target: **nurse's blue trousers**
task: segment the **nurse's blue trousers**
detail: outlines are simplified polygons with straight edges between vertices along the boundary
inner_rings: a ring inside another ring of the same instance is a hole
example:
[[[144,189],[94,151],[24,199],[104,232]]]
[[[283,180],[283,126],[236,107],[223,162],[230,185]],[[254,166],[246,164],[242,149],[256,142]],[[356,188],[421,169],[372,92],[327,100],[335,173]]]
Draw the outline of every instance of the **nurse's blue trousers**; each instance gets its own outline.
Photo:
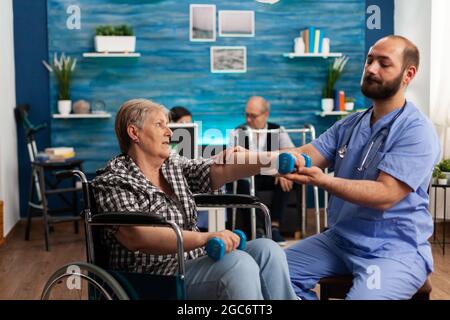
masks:
[[[371,257],[360,257],[350,253],[338,246],[332,238],[326,234],[322,233],[307,238],[296,243],[286,250],[287,257],[291,280],[296,294],[301,298],[307,300],[317,299],[317,295],[312,290],[322,277],[353,274],[353,284],[345,299],[354,300],[403,300],[410,299],[426,281],[427,275],[425,262],[419,254],[407,263],[387,258]]]

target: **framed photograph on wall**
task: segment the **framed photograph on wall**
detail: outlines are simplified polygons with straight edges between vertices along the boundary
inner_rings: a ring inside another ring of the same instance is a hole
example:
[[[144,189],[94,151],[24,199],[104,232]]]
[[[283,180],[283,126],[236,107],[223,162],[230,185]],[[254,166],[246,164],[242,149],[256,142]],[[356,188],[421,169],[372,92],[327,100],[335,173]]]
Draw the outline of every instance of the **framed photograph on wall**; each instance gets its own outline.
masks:
[[[232,10],[219,10],[219,36],[224,37],[255,37],[255,15],[254,11]]]
[[[243,73],[247,72],[247,63],[246,46],[212,46],[210,50],[210,64],[212,73]]]
[[[189,33],[190,41],[209,42],[214,42],[216,39],[216,5],[194,4],[190,4],[190,28]]]

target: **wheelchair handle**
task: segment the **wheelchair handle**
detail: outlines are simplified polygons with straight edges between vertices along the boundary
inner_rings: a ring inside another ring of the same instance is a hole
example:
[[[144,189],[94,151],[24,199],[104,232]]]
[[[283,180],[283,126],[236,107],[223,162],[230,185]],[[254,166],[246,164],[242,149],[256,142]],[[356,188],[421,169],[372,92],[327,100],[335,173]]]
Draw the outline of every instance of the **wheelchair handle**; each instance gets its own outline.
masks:
[[[220,260],[225,254],[225,245],[222,239],[216,237],[212,237],[214,238],[209,239],[206,246],[206,250],[209,257],[216,261]],[[240,230],[234,230],[234,233],[238,235],[240,238],[240,242],[238,248],[240,250],[245,250],[247,241],[247,238],[244,232]]]
[[[64,171],[59,171],[55,173],[56,178],[60,180],[71,178],[75,175],[75,176],[79,177],[82,182],[83,183],[87,183],[87,179],[85,175],[82,171],[78,170],[62,170]]]

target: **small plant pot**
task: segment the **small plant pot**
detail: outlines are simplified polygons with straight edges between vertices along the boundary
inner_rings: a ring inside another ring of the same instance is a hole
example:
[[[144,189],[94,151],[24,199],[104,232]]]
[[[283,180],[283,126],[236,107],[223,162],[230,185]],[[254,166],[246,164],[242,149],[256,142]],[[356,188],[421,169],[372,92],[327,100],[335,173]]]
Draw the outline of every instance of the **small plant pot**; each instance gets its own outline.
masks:
[[[134,52],[136,43],[136,36],[95,36],[95,46],[96,52]]]
[[[329,112],[333,111],[334,107],[334,99],[330,98],[323,98],[322,101],[322,110],[325,112]]]
[[[440,171],[447,177],[445,178],[450,179],[450,172],[444,171]]]
[[[448,180],[445,178],[441,179],[436,179],[438,180],[438,184],[441,185],[446,185]]]
[[[354,102],[345,102],[345,111],[352,111],[354,108]]]
[[[63,115],[67,115],[71,113],[72,104],[71,100],[59,100],[58,103],[58,112]]]

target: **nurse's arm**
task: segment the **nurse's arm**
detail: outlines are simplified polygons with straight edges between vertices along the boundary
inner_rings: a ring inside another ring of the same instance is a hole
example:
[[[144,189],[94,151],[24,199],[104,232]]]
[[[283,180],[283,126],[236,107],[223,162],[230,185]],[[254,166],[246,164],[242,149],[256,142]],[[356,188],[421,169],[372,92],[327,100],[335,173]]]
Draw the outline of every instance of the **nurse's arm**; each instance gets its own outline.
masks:
[[[330,193],[344,200],[363,206],[383,211],[392,207],[413,191],[409,186],[386,173],[381,171],[376,181],[366,180],[353,180],[334,177],[324,174],[321,169],[315,167],[310,168],[300,168],[298,173],[286,175],[286,178],[290,179],[298,183],[315,185],[324,189]]]

